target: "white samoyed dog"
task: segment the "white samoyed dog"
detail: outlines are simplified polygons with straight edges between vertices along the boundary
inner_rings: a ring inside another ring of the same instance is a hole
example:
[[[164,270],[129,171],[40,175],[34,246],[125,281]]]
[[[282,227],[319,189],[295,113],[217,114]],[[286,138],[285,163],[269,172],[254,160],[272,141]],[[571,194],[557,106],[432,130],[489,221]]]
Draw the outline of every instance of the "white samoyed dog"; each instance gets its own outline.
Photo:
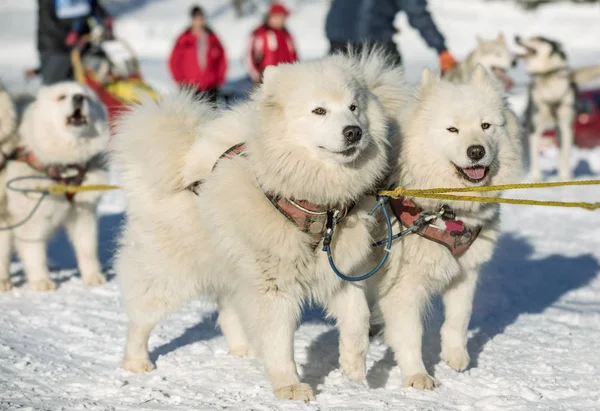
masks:
[[[16,132],[18,120],[17,111],[14,102],[9,93],[0,83],[0,219],[5,222],[8,218],[7,199],[5,187],[6,183],[6,167],[8,163],[8,159],[12,156],[16,148],[17,144]],[[11,289],[11,285],[9,269],[9,264],[0,267],[0,292]],[[0,233],[0,243],[10,242],[11,235],[10,230],[2,230]]]
[[[499,204],[408,198],[391,201],[391,208],[396,218],[394,222],[396,232],[413,226],[418,218],[425,215],[435,216],[416,232],[395,240],[388,261],[387,270],[370,282],[370,292],[376,296],[376,317],[385,324],[384,333],[386,343],[392,348],[403,376],[403,385],[421,389],[432,389],[438,382],[426,372],[421,351],[424,312],[433,295],[442,293],[445,310],[445,321],[441,331],[441,358],[456,371],[465,371],[470,359],[467,349],[467,332],[477,280],[481,266],[492,258],[499,232]],[[453,84],[434,75],[428,70],[424,71],[413,105],[399,116],[402,131],[395,184],[411,189],[423,189],[445,187],[456,188],[516,183],[523,175],[523,156],[519,123],[503,98],[502,86],[480,65],[474,72],[471,80],[462,84]]]
[[[319,61],[267,68],[263,83],[248,102],[223,113],[213,112],[209,105],[182,94],[156,103],[148,101],[125,115],[117,127],[114,158],[121,168],[123,184],[129,201],[128,216],[116,265],[130,322],[123,367],[138,373],[153,369],[148,352],[148,338],[155,324],[184,302],[205,293],[217,295],[220,313],[218,321],[233,355],[255,355],[263,359],[276,396],[285,399],[308,400],[314,398],[311,387],[300,382],[293,353],[294,333],[304,302],[322,303],[340,328],[340,366],[353,380],[364,380],[370,314],[363,286],[343,282],[333,273],[321,248],[328,218],[339,217],[332,247],[340,268],[350,273],[368,260],[374,218],[358,203],[389,171],[389,146],[395,132],[382,104],[370,89],[387,88],[393,101],[406,99],[407,91],[400,69],[386,66],[383,56],[373,53],[363,60],[342,56],[331,56]],[[234,145],[223,158],[219,156]]]
[[[106,184],[107,176],[102,157],[107,147],[109,134],[106,110],[91,89],[74,82],[65,82],[41,88],[36,99],[25,111],[18,132],[17,151],[7,163],[5,181],[20,177],[41,177],[42,179],[24,180],[13,184],[18,188],[44,187],[59,183],[71,185],[92,184]],[[12,287],[8,272],[13,244],[22,262],[27,279],[33,291],[51,291],[57,286],[50,278],[47,264],[46,251],[48,241],[56,229],[64,224],[75,250],[82,279],[87,285],[98,285],[105,282],[97,254],[97,222],[96,209],[101,194],[97,192],[86,192],[73,195],[46,196],[28,221],[10,231],[3,231],[0,240],[1,273],[0,288],[7,291]],[[7,212],[2,222],[4,226],[18,223],[26,219],[39,202],[40,194],[19,192],[8,190],[3,186],[1,190],[8,200]]]

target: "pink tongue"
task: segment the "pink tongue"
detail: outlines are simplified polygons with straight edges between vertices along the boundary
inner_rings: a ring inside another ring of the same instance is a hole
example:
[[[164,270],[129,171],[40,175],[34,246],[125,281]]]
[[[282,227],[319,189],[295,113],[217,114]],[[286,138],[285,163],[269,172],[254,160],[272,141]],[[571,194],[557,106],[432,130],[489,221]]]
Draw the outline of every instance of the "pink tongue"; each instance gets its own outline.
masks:
[[[513,82],[510,76],[508,76],[505,72],[502,72],[498,73],[500,77],[504,83],[506,89],[508,90],[512,88],[513,86]]]
[[[508,90],[512,89],[513,85],[514,85],[512,80],[509,76],[505,75],[505,76],[503,79],[505,84],[505,88]]]
[[[479,180],[483,178],[485,174],[485,168],[480,166],[478,167],[468,168],[464,168],[462,169],[465,174],[470,178],[475,180]]]
[[[506,90],[508,90],[512,88],[514,84],[512,80],[504,70],[496,69],[495,68],[494,72],[499,79],[503,82]]]

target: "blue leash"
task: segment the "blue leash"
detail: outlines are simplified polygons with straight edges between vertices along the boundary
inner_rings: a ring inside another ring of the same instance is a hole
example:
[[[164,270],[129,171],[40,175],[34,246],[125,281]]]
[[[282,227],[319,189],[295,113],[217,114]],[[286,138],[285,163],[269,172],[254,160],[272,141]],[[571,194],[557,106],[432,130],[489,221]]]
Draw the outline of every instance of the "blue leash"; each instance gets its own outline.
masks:
[[[346,281],[353,282],[363,281],[371,277],[381,269],[388,257],[392,245],[393,237],[393,229],[390,217],[386,205],[388,198],[386,197],[377,197],[377,203],[368,214],[372,215],[378,210],[376,209],[381,208],[386,221],[388,235],[386,240],[382,240],[382,244],[385,243],[384,254],[377,266],[369,272],[359,277],[349,277],[341,272],[334,263],[331,251],[331,243],[337,221],[337,215],[332,212],[328,212],[327,221],[327,229],[324,236],[323,245],[323,249],[327,254],[328,260],[331,267],[335,274],[340,278]]]
[[[54,180],[50,177],[44,176],[20,176],[12,179],[8,181],[6,185],[7,189],[18,192],[26,194],[33,193],[40,194],[39,198],[35,205],[27,216],[22,220],[18,222],[8,226],[0,227],[0,231],[5,231],[12,230],[21,226],[28,222],[33,216],[49,193],[47,192],[31,189],[18,188],[13,186],[14,183],[25,180],[38,180],[42,179],[47,180]]]

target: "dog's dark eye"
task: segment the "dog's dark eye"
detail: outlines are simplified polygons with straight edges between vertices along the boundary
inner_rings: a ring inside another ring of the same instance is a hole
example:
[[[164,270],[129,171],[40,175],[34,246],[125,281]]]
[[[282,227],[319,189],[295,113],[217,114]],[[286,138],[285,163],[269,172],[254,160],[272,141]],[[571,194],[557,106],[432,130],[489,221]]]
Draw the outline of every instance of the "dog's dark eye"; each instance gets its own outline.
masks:
[[[319,115],[321,116],[326,114],[327,112],[324,108],[320,107],[318,107],[313,110],[312,111],[313,114]]]
[[[357,108],[356,105],[353,104],[349,106],[350,111],[354,112]]]
[[[451,127],[447,128],[448,131],[452,133],[457,133],[460,131],[456,128],[454,127]]]
[[[488,123],[482,123],[481,126],[483,130],[489,129],[490,128],[490,124]]]
[[[66,95],[62,94],[64,95],[59,95],[57,99],[59,101],[65,100],[66,99]]]

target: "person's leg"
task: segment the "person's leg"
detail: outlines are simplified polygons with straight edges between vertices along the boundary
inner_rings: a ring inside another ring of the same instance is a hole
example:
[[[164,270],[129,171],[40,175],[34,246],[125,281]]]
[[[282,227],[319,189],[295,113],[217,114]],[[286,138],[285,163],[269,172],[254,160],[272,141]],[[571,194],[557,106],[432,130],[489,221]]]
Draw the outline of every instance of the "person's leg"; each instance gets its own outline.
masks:
[[[48,51],[44,51],[40,53],[41,61],[41,71],[42,81],[44,85],[49,85],[64,81],[71,81],[74,79],[73,74],[73,70],[71,61],[71,57],[69,53]]]
[[[206,92],[205,92],[207,100],[216,106],[219,94],[219,92],[217,88],[213,88],[206,90]]]
[[[402,64],[402,58],[398,48],[398,46],[394,41],[390,41],[383,44],[383,47],[386,53],[391,59],[392,62],[396,65],[401,66]]]
[[[197,89],[195,95],[196,97],[210,103],[216,107],[217,103],[218,93],[218,89],[214,88],[210,88],[210,89],[203,90]]]
[[[348,42],[346,41],[330,40],[330,47],[329,54],[333,54],[339,52],[345,53],[347,52],[347,48]]]
[[[237,18],[241,18],[243,15],[243,0],[232,0],[234,10]]]

